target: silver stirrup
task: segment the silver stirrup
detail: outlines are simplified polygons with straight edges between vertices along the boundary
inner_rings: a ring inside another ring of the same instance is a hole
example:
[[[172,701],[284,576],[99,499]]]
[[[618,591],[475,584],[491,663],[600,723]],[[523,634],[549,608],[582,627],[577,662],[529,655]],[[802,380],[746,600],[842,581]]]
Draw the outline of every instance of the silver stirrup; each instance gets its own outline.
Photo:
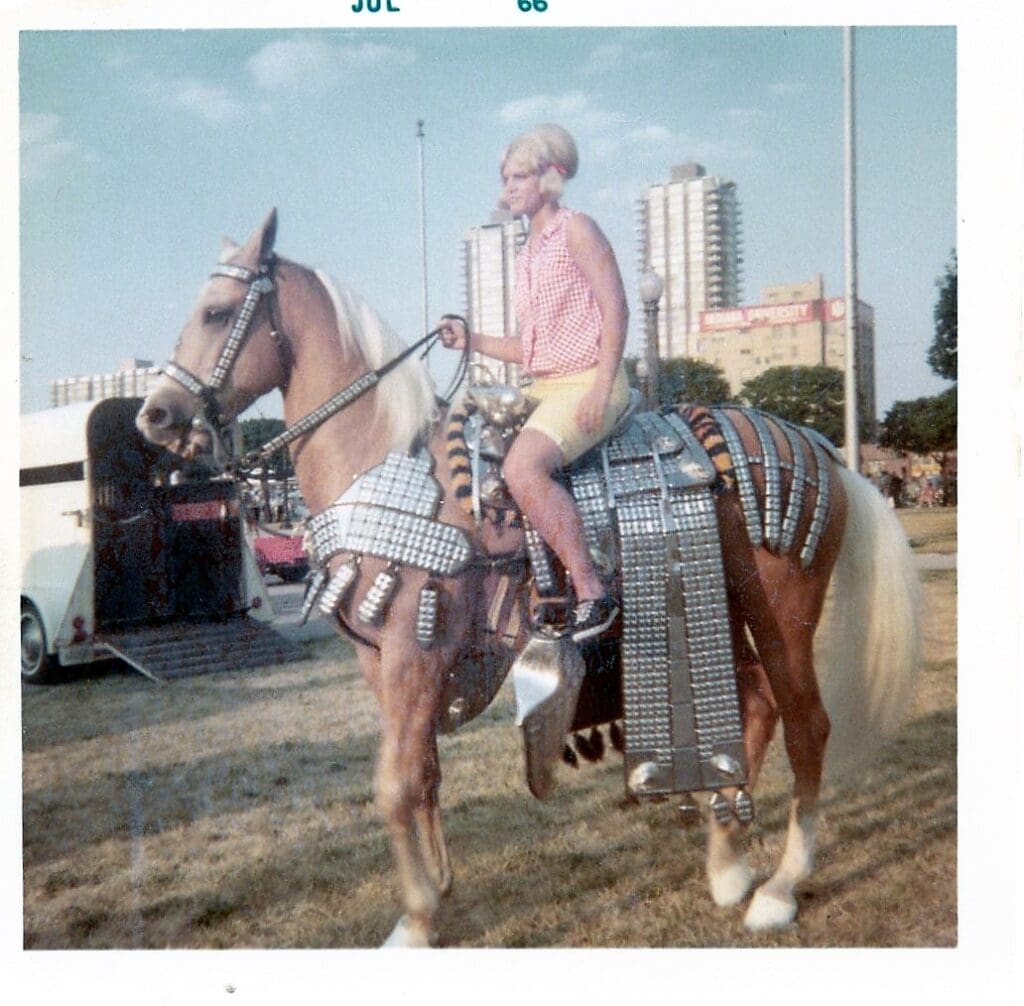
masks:
[[[517,725],[522,726],[528,787],[537,799],[545,799],[554,787],[554,768],[560,758],[573,721],[585,669],[579,650],[569,637],[541,633],[533,635],[512,667],[512,675],[517,707]]]

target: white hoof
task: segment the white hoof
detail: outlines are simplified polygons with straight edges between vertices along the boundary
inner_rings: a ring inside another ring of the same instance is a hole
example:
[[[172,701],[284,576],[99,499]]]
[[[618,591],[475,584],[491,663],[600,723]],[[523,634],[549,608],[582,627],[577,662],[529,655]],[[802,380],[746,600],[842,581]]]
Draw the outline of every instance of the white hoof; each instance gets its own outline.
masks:
[[[428,934],[423,928],[412,921],[406,916],[402,916],[389,936],[380,947],[384,949],[407,948],[430,948],[432,944]]]
[[[793,895],[769,893],[762,889],[757,891],[745,916],[744,923],[747,929],[754,932],[788,927],[794,920],[797,913],[797,904]]]
[[[708,878],[712,897],[716,905],[720,907],[733,907],[741,902],[749,891],[753,879],[753,875],[745,860],[739,860],[722,870],[714,872],[708,871]]]

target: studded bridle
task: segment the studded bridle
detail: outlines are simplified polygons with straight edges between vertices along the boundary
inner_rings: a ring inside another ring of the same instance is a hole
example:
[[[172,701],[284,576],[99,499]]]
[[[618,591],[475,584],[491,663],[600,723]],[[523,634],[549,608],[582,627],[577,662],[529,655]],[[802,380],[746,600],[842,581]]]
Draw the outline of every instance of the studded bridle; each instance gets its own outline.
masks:
[[[252,321],[262,297],[272,298],[276,289],[274,275],[277,258],[273,254],[255,270],[232,264],[217,264],[210,277],[223,276],[249,285],[246,295],[209,380],[205,382],[173,360],[166,361],[161,370],[202,402],[202,415],[192,419],[193,427],[207,429],[227,458],[231,453],[223,444],[228,435],[229,421],[217,397],[233,367],[249,334]],[[363,375],[279,434],[229,467],[238,472],[250,470],[288,444],[311,431],[378,384],[379,380],[425,344],[424,356],[439,336],[442,328],[433,330],[384,365]],[[275,299],[270,299],[271,337],[281,354],[284,373],[282,390],[286,390],[290,369],[291,351],[275,318]],[[449,391],[441,400],[448,401],[464,375],[469,362],[469,341],[467,337],[461,361]],[[445,315],[444,318],[457,320],[466,326],[465,319],[457,315]]]
[[[223,437],[229,421],[218,397],[249,335],[254,317],[261,300],[272,297],[275,291],[274,271],[276,264],[276,255],[261,262],[257,271],[239,265],[220,263],[211,272],[210,277],[222,276],[247,284],[248,289],[231,331],[222,349],[209,380],[205,382],[172,359],[162,366],[162,372],[199,399],[202,404],[202,416],[193,420],[194,425],[208,427],[212,434]],[[273,300],[270,300],[271,336],[281,355],[285,374],[283,383],[287,384],[290,356],[287,344],[274,320]]]

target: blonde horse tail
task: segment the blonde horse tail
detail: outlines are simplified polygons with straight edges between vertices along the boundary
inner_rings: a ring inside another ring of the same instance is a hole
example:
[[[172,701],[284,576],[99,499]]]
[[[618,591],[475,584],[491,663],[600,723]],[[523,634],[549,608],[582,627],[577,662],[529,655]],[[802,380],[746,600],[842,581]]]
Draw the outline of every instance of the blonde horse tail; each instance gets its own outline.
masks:
[[[826,759],[827,769],[835,775],[856,767],[899,727],[912,699],[918,665],[919,631],[919,584],[914,559],[898,519],[879,492],[865,479],[843,467],[840,471],[848,502],[847,521],[818,640],[816,659],[823,702],[832,724]]]

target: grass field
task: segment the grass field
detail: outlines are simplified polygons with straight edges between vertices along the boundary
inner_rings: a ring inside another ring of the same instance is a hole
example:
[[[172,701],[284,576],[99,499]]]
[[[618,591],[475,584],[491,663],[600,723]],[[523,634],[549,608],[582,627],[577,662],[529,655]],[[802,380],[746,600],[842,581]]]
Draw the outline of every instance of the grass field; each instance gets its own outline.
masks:
[[[956,508],[901,508],[896,512],[914,551],[944,554],[955,553],[957,548]]]
[[[388,842],[373,807],[372,781],[377,711],[345,643],[330,639],[310,644],[311,660],[289,667],[187,679],[162,687],[118,668],[55,687],[23,689],[25,947],[33,948],[369,947],[383,940],[398,914]],[[467,947],[698,947],[954,946],[957,940],[956,571],[924,572],[924,660],[914,707],[906,727],[855,780],[826,789],[816,874],[799,891],[799,922],[783,933],[751,936],[742,928],[742,911],[714,908],[703,877],[704,834],[681,829],[672,803],[636,806],[625,802],[620,758],[562,771],[555,795],[543,805],[528,795],[509,686],[482,716],[442,743],[444,814],[457,880],[439,921],[444,944]],[[787,810],[789,775],[778,740],[756,796],[758,815],[749,840],[751,863],[762,877],[778,862]],[[911,537],[955,550],[955,511],[900,512]]]

